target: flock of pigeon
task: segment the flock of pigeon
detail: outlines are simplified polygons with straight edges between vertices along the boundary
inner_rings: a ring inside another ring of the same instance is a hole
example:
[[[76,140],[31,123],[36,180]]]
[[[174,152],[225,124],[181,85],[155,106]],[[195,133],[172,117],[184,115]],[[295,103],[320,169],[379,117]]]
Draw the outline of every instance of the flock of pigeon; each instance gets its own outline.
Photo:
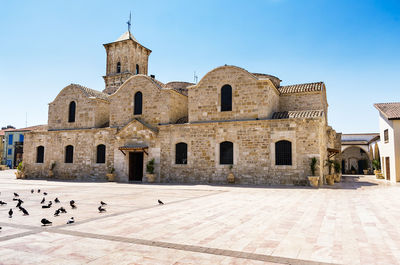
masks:
[[[25,202],[20,198],[19,194],[14,192],[14,196],[13,201],[17,201],[17,203],[15,207],[19,209],[23,214],[25,216],[29,216],[29,212],[21,205]],[[45,205],[40,206],[44,209],[46,209],[51,208],[53,204],[52,200],[48,201],[47,206],[45,203],[46,201],[46,197],[44,197],[43,198],[40,203]],[[67,213],[66,209],[63,207],[59,207],[59,208],[55,210],[54,217],[56,217],[63,213]],[[97,208],[100,214],[101,213],[106,212],[105,206],[108,204],[102,201],[101,200],[99,208]],[[42,226],[45,226],[52,225],[52,222],[46,218],[42,218],[41,220]],[[74,200],[71,200],[69,203],[71,209],[76,209],[77,207]],[[67,222],[67,224],[73,224],[75,221],[74,217],[71,217]],[[9,214],[9,218],[13,218],[12,217],[14,213],[13,209],[11,208],[8,213]],[[56,204],[61,202],[60,201],[57,196],[54,200],[55,205]],[[0,206],[8,205],[7,204],[7,203],[1,200],[0,201]],[[31,189],[31,194],[35,193],[35,189]],[[48,194],[47,192],[43,192],[43,196],[47,196]],[[37,189],[37,193],[41,193],[41,189]],[[2,229],[0,226],[0,230]]]
[[[17,203],[15,207],[19,209],[23,214],[25,216],[29,215],[29,213],[22,205],[24,202],[17,193],[14,192],[14,196],[13,201],[17,201]],[[55,210],[54,217],[56,217],[60,215],[60,214],[67,213],[66,209],[63,207],[59,207],[59,208]],[[106,208],[104,207],[108,204],[100,200],[100,206],[97,208],[100,214],[101,213],[106,212]],[[41,220],[42,226],[45,226],[52,225],[52,222],[46,218],[42,218]],[[51,208],[53,204],[52,200],[48,201],[47,205],[42,205],[42,209]],[[69,203],[71,209],[76,209],[77,207],[74,200],[71,200]],[[71,217],[67,222],[67,224],[73,224],[75,221],[74,217]],[[8,213],[9,214],[9,218],[13,218],[12,217],[14,213],[13,209],[11,208]],[[55,205],[56,204],[61,202],[60,201],[57,196],[54,200]],[[1,200],[0,201],[0,206],[3,206],[7,204],[7,203]],[[43,198],[40,203],[40,204],[44,204],[46,201],[46,197],[44,197]],[[157,200],[159,205],[163,205],[164,204],[161,200]],[[35,189],[31,189],[31,194],[35,193]],[[47,196],[48,194],[47,192],[43,192],[43,196]],[[37,193],[41,193],[41,189],[37,189]],[[0,230],[2,229],[0,226]]]

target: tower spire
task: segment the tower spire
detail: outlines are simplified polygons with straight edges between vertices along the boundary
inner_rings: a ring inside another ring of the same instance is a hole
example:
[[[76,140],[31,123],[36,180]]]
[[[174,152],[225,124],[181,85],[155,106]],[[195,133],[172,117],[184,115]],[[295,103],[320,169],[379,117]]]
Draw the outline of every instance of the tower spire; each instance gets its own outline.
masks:
[[[130,13],[128,22],[126,22],[128,26],[128,31],[130,34],[131,26],[131,10]]]

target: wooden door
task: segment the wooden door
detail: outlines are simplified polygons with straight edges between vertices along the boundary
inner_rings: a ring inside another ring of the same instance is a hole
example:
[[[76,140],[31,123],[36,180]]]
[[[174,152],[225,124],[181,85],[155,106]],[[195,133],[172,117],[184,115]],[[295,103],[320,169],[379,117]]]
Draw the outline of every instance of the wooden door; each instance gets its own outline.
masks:
[[[386,162],[385,160],[386,168],[386,176],[387,180],[390,180],[390,158],[388,157],[385,158]]]
[[[129,155],[129,181],[142,181],[143,175],[143,152],[130,152]]]

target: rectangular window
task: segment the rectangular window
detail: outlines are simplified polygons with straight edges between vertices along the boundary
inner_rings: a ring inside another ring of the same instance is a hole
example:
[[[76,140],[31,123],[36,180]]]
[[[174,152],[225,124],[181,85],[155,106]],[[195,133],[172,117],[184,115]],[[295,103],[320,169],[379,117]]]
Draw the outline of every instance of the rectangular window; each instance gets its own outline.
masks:
[[[388,129],[385,129],[384,132],[384,142],[387,143],[389,142]]]
[[[24,135],[22,134],[19,135],[19,140],[20,142],[24,142]]]
[[[10,134],[8,140],[8,145],[12,145],[13,143],[13,136],[14,135]]]
[[[8,155],[11,155],[12,153],[12,149],[8,149]]]

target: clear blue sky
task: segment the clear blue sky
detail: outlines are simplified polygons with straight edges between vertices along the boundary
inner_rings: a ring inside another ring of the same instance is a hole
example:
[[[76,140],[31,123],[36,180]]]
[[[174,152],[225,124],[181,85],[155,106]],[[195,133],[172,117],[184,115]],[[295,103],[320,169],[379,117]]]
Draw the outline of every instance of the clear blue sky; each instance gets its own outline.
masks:
[[[128,29],[126,23],[131,9],[133,17],[132,31],[137,40],[153,51],[149,60],[149,74],[154,74],[162,83],[175,80],[193,81],[193,70],[200,78],[215,67],[227,64],[240,66],[252,72],[268,73],[280,77],[283,85],[307,82],[324,81],[327,87],[329,108],[328,121],[338,132],[378,132],[378,112],[372,105],[377,102],[400,101],[400,1],[379,1],[302,0],[214,1],[69,1],[2,1],[0,12],[0,126],[11,124],[17,127],[25,127],[25,114],[28,113],[28,126],[47,123],[48,103],[52,101],[63,87],[71,83],[78,83],[97,90],[104,90],[104,81],[106,53],[102,44],[113,41]]]

